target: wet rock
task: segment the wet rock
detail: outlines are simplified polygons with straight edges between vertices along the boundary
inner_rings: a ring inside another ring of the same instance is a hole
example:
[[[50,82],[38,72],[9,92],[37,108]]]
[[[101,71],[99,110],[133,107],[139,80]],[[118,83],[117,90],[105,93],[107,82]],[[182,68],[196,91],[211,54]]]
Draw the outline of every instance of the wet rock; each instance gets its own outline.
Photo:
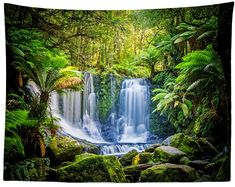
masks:
[[[182,133],[178,133],[171,136],[169,137],[162,142],[163,145],[169,145],[177,148],[182,151],[186,153],[190,159],[194,159],[201,156],[203,151],[198,142],[191,137],[186,135]]]
[[[151,167],[141,172],[140,179],[141,182],[189,182],[196,181],[198,178],[197,172],[192,168],[188,166],[184,165],[179,165],[167,163],[163,164],[162,164]]]
[[[216,159],[213,159],[214,162],[208,164],[204,167],[204,171],[209,174],[212,175],[213,180],[216,181],[229,181],[230,179],[230,160],[229,156],[224,155],[222,158],[220,154],[219,156],[216,157]]]
[[[64,161],[71,161],[74,159],[75,155],[81,154],[83,150],[83,146],[79,144],[79,142],[68,136],[56,136],[54,137],[53,137],[51,142],[49,146],[51,155],[53,162],[60,163]]]
[[[204,155],[206,155],[213,156],[213,157],[217,155],[218,153],[219,155],[219,151],[205,138],[199,138],[197,141],[201,148],[202,148]]]
[[[118,160],[115,156],[106,156],[91,154],[82,154],[77,156],[76,156],[75,160],[72,164],[62,167],[57,170],[57,173],[58,181],[69,182],[126,182],[125,174],[124,174],[122,166]]]
[[[139,179],[141,172],[142,171],[155,165],[159,165],[157,164],[141,164],[137,165],[133,165],[125,167],[124,168],[124,173],[126,174],[127,178],[130,182],[138,182],[139,180]]]
[[[79,142],[82,146],[83,148],[83,152],[86,152],[94,154],[99,154],[100,152],[100,148],[96,145],[84,140],[79,140]]]
[[[154,162],[170,162],[175,163],[180,162],[178,161],[182,158],[181,157],[186,156],[186,154],[178,149],[170,146],[159,146],[161,147],[157,147],[154,152],[153,158]]]
[[[191,160],[187,157],[185,156],[181,158],[179,162],[181,165],[188,165],[188,164],[190,161]]]
[[[139,153],[134,149],[130,151],[124,155],[119,159],[120,163],[124,166],[131,165],[132,163],[132,159]]]
[[[194,160],[192,161],[191,161],[187,164],[190,166],[194,168],[199,170],[203,170],[205,166],[209,164],[210,163],[206,160]]]
[[[148,152],[144,152],[137,154],[132,160],[132,164],[135,165],[148,163],[152,158],[153,156],[153,154]]]
[[[153,153],[155,149],[156,148],[162,145],[158,144],[155,144],[145,149],[145,152],[148,152]]]
[[[197,180],[194,182],[209,182],[213,181],[211,176],[209,175],[204,175],[202,176]]]

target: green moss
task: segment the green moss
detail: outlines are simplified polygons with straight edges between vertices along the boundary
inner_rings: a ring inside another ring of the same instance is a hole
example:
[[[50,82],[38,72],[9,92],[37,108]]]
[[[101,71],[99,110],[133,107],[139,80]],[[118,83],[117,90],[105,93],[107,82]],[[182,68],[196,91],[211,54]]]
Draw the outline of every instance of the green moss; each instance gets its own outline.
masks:
[[[58,180],[60,181],[75,182],[126,182],[122,166],[118,160],[115,156],[106,156],[87,154],[83,154],[76,157],[75,160],[72,164],[59,168],[57,171]]]
[[[141,182],[189,182],[197,180],[198,177],[196,171],[192,168],[188,166],[183,165],[179,165],[166,163],[167,164],[162,164],[154,166],[145,170],[141,172],[140,179]]]
[[[194,158],[200,156],[202,154],[202,150],[200,146],[197,142],[197,141],[193,139],[193,138],[186,135],[182,133],[180,133],[173,135],[170,139],[170,144],[168,145],[175,147],[184,152],[191,158]]]
[[[179,162],[180,158],[186,155],[185,153],[173,147],[169,146],[160,146],[162,147],[157,147],[154,152],[153,159],[156,162],[164,162],[162,163],[171,162],[175,163]]]
[[[124,155],[119,159],[120,163],[124,166],[131,165],[132,164],[132,160],[138,153],[134,148],[133,150],[128,152],[128,153]]]
[[[213,173],[214,180],[217,181],[229,181],[230,179],[230,160],[228,156],[224,156],[226,157],[221,158],[215,162]]]
[[[152,158],[153,156],[153,154],[148,152],[143,152],[141,153],[140,153],[133,158],[132,160],[132,164],[135,165],[148,163]]]
[[[75,140],[69,137],[65,136],[62,136],[58,137],[53,137],[51,142],[49,146],[54,155],[56,160],[60,162],[66,161],[70,161],[74,159],[75,155],[81,154],[83,150],[83,146],[81,145]]]
[[[215,156],[219,154],[219,151],[205,138],[199,138],[197,141],[202,149],[203,151],[206,155]]]
[[[132,166],[128,166],[124,168],[124,172],[126,175],[130,182],[137,182],[139,179],[141,172],[141,171],[138,166],[139,165],[130,165]]]
[[[37,158],[32,158],[20,162],[10,166],[6,167],[4,171],[4,180],[13,180],[32,181],[44,181],[46,180],[47,172],[49,164],[49,159]]]
[[[185,156],[180,159],[179,163],[183,165],[187,165],[190,161],[191,160],[187,157]]]
[[[155,149],[156,148],[160,146],[160,144],[156,144],[154,145],[153,145],[145,149],[145,152],[153,153]]]

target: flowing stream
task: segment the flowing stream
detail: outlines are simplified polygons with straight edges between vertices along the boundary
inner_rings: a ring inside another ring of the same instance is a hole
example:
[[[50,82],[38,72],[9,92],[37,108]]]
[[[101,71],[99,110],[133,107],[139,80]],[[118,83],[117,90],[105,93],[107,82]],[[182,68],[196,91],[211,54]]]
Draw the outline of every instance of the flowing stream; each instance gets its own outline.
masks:
[[[149,130],[149,112],[150,95],[149,84],[147,80],[139,78],[137,79],[126,79],[122,81],[121,88],[119,92],[119,100],[115,103],[115,98],[114,93],[116,89],[116,85],[115,78],[111,76],[110,81],[111,109],[107,126],[113,127],[112,134],[106,134],[102,132],[101,123],[98,116],[99,110],[97,106],[98,99],[94,84],[94,76],[91,74],[86,72],[84,75],[84,86],[83,91],[77,91],[65,90],[65,94],[54,93],[51,97],[51,106],[54,116],[60,118],[60,124],[64,132],[72,136],[80,139],[84,139],[93,143],[100,144],[101,150],[101,154],[109,154],[116,155],[123,154],[133,149],[135,149],[140,152],[149,146],[148,142]],[[113,136],[111,141],[105,141],[111,138],[107,136]]]

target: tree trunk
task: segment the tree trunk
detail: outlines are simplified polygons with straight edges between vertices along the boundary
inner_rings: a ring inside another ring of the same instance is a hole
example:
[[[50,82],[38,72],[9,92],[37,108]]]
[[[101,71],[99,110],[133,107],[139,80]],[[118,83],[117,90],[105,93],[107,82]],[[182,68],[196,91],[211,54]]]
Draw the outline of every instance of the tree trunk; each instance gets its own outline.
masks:
[[[218,132],[224,132],[224,134],[220,133],[220,137],[224,140],[227,145],[231,145],[231,40],[232,22],[233,2],[230,3],[225,3],[220,5],[219,10],[218,32],[217,37],[217,44],[216,49],[221,59],[222,64],[224,73],[225,81],[225,90],[226,110],[224,111],[220,111],[222,112],[223,124],[220,125],[222,130]]]

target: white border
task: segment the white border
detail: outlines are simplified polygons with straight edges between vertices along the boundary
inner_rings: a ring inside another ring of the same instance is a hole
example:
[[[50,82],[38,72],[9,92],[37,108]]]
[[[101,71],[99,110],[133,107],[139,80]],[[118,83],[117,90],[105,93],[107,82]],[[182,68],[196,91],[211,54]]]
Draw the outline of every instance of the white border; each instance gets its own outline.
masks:
[[[51,183],[45,182],[3,182],[3,155],[5,115],[5,101],[6,79],[5,39],[4,24],[4,3],[8,3],[32,7],[67,9],[95,10],[107,10],[146,9],[169,8],[173,8],[197,6],[217,4],[233,1],[225,0],[0,0],[0,186],[11,186],[15,185],[24,186],[28,186],[37,185],[35,186],[50,185],[64,186],[66,185],[73,186],[77,185],[88,186],[106,186],[123,185],[123,184],[103,183],[61,183],[55,182]],[[129,186],[142,186],[146,185],[155,186],[164,186],[164,185],[177,187],[184,185],[189,186],[199,185],[206,186],[211,185],[220,187],[222,185],[234,186],[234,159],[232,159],[231,167],[232,171],[231,176],[232,182],[214,183],[208,182],[210,183],[149,183],[147,184],[143,183],[125,184]],[[234,55],[232,55],[232,72],[231,76],[232,84],[232,107],[234,103],[234,89],[235,81],[234,60]],[[232,54],[235,54],[234,47],[234,28],[235,26],[233,21]],[[235,157],[234,156],[234,137],[232,136],[232,154],[231,158]],[[234,136],[234,120],[232,120],[232,133]],[[232,117],[234,113],[234,108],[232,108]],[[234,14],[233,15],[233,20],[234,20]]]

